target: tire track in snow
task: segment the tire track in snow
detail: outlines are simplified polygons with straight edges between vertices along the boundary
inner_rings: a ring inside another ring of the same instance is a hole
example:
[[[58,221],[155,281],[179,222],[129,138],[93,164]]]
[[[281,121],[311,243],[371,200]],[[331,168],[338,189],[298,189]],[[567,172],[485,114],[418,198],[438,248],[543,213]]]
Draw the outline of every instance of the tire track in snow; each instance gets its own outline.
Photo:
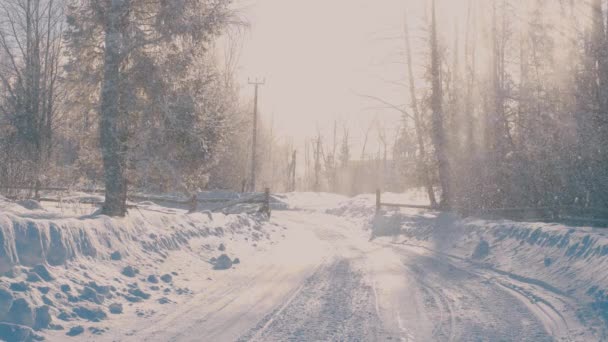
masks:
[[[419,248],[433,254],[433,258],[445,263],[458,270],[479,278],[488,283],[492,283],[528,307],[533,314],[539,319],[546,331],[556,339],[568,341],[581,340],[572,338],[572,331],[565,316],[553,303],[541,296],[549,296],[552,300],[557,301],[563,310],[576,311],[571,302],[568,294],[544,282],[496,269],[488,265],[478,263],[449,254],[443,253],[427,247],[403,242],[397,245],[409,247]],[[393,245],[394,250],[401,250]],[[454,263],[463,264],[458,266]]]
[[[507,291],[512,292],[513,296],[518,298],[532,310],[536,313],[537,317],[541,318],[541,320],[546,330],[550,332],[555,337],[560,337],[568,342],[573,340],[570,335],[570,329],[566,319],[564,317],[557,309],[547,301],[535,295],[532,295],[519,287],[501,281],[497,281],[496,284],[503,287]]]
[[[404,342],[415,342],[414,338],[405,327],[403,324],[403,321],[401,317],[401,313],[398,309],[397,314],[397,320],[398,326],[400,330],[401,336],[401,341]]]
[[[275,319],[282,314],[285,310],[300,294],[303,290],[307,284],[303,284],[298,288],[297,288],[289,298],[277,309],[270,314],[263,320],[257,325],[264,324],[250,340],[255,340],[261,337],[262,334],[267,330],[270,325],[274,323]],[[314,272],[315,274],[320,270],[321,263]]]
[[[370,341],[379,340],[381,333],[381,322],[375,311],[372,286],[367,285],[362,282],[362,276],[353,270],[348,259],[339,259],[320,269],[304,283],[301,289],[288,301],[278,309],[265,318],[253,329],[241,337],[238,341]]]
[[[453,266],[446,260],[416,254],[404,257],[402,261],[419,285],[422,291],[428,294],[436,304],[439,320],[437,328],[433,336],[433,340],[446,341],[481,340],[553,341],[553,339],[543,327],[543,323],[531,309],[519,301],[513,301],[513,294],[497,284],[490,282],[476,274]],[[430,306],[431,311],[435,308]]]
[[[440,338],[446,336],[448,341],[455,341],[455,324],[454,313],[448,297],[440,290],[427,283],[421,276],[422,271],[415,266],[405,264],[408,266],[407,272],[416,280],[417,284],[421,285],[421,290],[427,295],[431,297],[436,305],[439,312],[439,323],[435,328],[433,332],[433,337],[437,340],[443,340]],[[449,320],[446,331],[444,331],[446,323]]]

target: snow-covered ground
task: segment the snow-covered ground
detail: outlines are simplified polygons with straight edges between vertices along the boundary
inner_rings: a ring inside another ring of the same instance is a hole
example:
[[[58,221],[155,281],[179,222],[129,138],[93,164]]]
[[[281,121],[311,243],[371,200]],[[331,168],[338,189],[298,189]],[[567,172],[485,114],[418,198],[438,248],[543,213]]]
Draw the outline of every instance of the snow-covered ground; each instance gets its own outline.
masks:
[[[12,331],[52,341],[79,340],[102,341],[370,341],[389,340],[412,341],[599,341],[605,339],[608,275],[608,241],[603,230],[505,221],[462,220],[454,215],[420,210],[389,210],[375,216],[375,195],[350,198],[328,194],[299,193],[274,196],[272,218],[238,212],[231,215],[202,212],[187,214],[184,210],[165,208],[151,203],[121,219],[93,216],[53,205],[37,210],[35,203],[24,203],[29,209],[6,200],[1,201],[0,232],[0,336],[7,336]],[[383,195],[390,202],[423,203],[422,192]]]
[[[119,340],[130,335],[133,328],[139,324],[145,325],[159,313],[172,312],[208,287],[220,273],[213,268],[222,268],[220,256],[224,254],[228,257],[228,269],[238,270],[248,259],[284,238],[283,229],[267,221],[263,216],[244,214],[229,215],[205,212],[188,214],[183,210],[162,207],[149,203],[131,211],[127,218],[119,219],[89,215],[96,209],[86,205],[53,204],[43,207],[32,202],[18,204],[0,198],[0,313],[0,339],[28,340],[45,337],[49,340],[63,340],[72,334],[78,338]]]

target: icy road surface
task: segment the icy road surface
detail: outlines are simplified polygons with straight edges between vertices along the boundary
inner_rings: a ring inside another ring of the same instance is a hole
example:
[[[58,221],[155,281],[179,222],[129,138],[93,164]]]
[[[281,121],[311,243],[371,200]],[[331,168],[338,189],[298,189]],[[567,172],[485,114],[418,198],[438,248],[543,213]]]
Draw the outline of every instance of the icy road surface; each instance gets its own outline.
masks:
[[[431,250],[399,243],[399,238],[370,240],[370,236],[354,221],[313,210],[303,211],[275,211],[271,221],[287,228],[287,239],[231,271],[214,273],[213,281],[207,281],[192,299],[165,313],[151,317],[144,325],[132,329],[127,336],[112,336],[113,340],[154,341],[498,341],[573,341],[590,339],[576,319],[567,295],[553,292],[549,289],[469,264],[462,260]]]

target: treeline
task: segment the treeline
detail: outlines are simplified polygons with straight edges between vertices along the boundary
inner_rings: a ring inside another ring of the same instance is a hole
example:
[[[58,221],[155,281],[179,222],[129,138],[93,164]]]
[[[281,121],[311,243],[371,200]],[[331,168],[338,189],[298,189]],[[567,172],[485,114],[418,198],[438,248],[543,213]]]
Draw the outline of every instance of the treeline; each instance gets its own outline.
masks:
[[[298,159],[303,163],[302,171],[294,181],[294,189],[305,191],[330,192],[352,196],[367,193],[374,193],[378,188],[396,192],[419,186],[417,165],[418,157],[415,143],[407,130],[400,126],[394,127],[387,127],[386,123],[377,118],[360,131],[355,131],[348,121],[334,122],[333,131],[324,134],[319,130],[315,136],[305,141],[302,158]],[[358,140],[360,144],[353,144],[354,139]]]
[[[0,185],[49,185],[101,187],[106,189],[105,214],[125,215],[127,190],[170,192],[191,192],[210,187],[240,190],[247,175],[251,134],[250,106],[239,99],[239,90],[234,78],[239,45],[232,41],[246,25],[234,11],[229,0],[0,0]]]
[[[462,1],[467,14],[454,22],[443,9],[444,2],[431,0],[421,37],[411,35],[406,22],[404,65],[411,92],[409,108],[399,108],[404,114],[406,140],[416,142],[418,166],[417,178],[419,184],[426,186],[430,199],[446,207],[481,208],[532,207],[560,205],[578,205],[588,207],[608,207],[608,27],[606,20],[608,13],[601,0],[581,1],[535,0],[476,0]],[[421,45],[410,43],[414,38],[421,38]],[[420,79],[426,80],[426,86],[420,86]],[[412,46],[424,46],[417,50]]]

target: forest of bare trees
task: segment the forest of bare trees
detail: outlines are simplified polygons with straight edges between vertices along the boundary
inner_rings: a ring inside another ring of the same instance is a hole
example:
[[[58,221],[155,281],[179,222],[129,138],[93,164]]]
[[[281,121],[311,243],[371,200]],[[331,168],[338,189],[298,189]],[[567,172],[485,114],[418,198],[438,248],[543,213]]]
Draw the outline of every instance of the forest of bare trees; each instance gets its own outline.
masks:
[[[447,208],[477,209],[574,205],[584,207],[605,208],[608,204],[608,151],[605,147],[608,137],[608,33],[606,4],[599,0],[588,1],[524,0],[461,1],[468,14],[455,22],[445,13],[437,14],[436,1],[428,1],[427,13],[419,27],[409,24],[406,13],[405,30],[404,72],[410,105],[406,107],[387,105],[403,114],[403,133],[393,144],[395,167],[401,167],[399,151],[415,145],[416,181],[405,184],[426,187],[431,205],[437,204]],[[412,47],[411,40],[416,40],[418,49]],[[425,79],[424,87],[415,81]],[[384,100],[373,98],[377,102],[388,103]],[[406,160],[411,160],[411,154],[406,154]]]
[[[353,195],[378,188],[400,191],[408,187],[425,187],[430,204],[451,208],[495,208],[554,205],[608,206],[608,51],[608,11],[602,0],[580,1],[542,0],[462,0],[468,14],[457,20],[435,9],[437,0],[429,2],[424,18],[405,16],[402,40],[403,94],[408,106],[390,106],[404,117],[397,136],[375,121],[365,132],[355,132],[349,122],[335,122],[330,134],[312,131],[305,146],[278,138],[271,124],[264,122],[259,134],[259,184],[283,191],[303,190],[336,192]],[[250,152],[251,103],[241,100],[235,77],[238,44],[230,44],[247,26],[228,0],[141,1],[137,0],[0,0],[0,115],[0,185],[103,187],[106,191],[105,213],[124,216],[127,190],[188,193],[207,188],[245,190]],[[352,135],[363,135],[362,147],[351,144]],[[378,149],[371,151],[368,142],[373,140]]]
[[[445,150],[452,172],[441,172],[441,162],[438,166],[443,202],[466,208],[536,207],[546,205],[577,205],[595,207],[607,207],[607,169],[608,155],[605,146],[608,112],[606,87],[608,68],[606,17],[608,13],[600,0],[588,1],[503,1],[468,1],[468,21],[456,24],[464,28],[452,36],[453,45],[432,34],[437,30],[437,22],[431,21],[430,45],[433,52],[439,38],[441,67],[437,69],[432,52],[428,76],[435,83],[438,76],[442,83],[438,88],[434,83],[430,94],[422,95],[428,97],[434,125],[435,114],[442,112],[438,100],[444,105],[443,125],[446,133],[447,146],[432,140],[431,146],[436,150]],[[437,153],[439,162],[443,153]],[[482,17],[479,13],[491,14]],[[444,26],[444,30],[454,30]]]

